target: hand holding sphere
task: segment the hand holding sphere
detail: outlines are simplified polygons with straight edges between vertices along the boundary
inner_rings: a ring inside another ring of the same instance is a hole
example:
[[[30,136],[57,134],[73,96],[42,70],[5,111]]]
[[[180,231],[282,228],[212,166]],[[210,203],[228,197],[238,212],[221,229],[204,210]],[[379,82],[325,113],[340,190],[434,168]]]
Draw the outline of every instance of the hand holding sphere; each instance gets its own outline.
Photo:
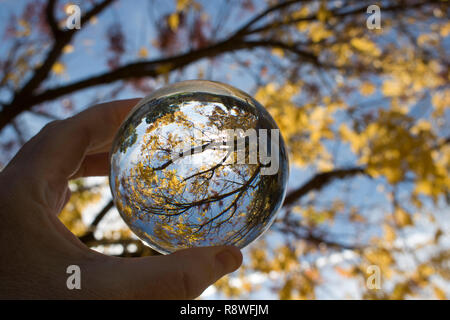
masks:
[[[274,120],[258,102],[243,92],[224,84],[208,81],[185,81],[159,90],[140,101],[121,126],[112,145],[110,183],[116,206],[125,221],[139,238],[161,253],[168,253],[190,247],[220,245],[233,245],[243,248],[268,229],[281,205],[287,184],[288,164],[285,146]]]

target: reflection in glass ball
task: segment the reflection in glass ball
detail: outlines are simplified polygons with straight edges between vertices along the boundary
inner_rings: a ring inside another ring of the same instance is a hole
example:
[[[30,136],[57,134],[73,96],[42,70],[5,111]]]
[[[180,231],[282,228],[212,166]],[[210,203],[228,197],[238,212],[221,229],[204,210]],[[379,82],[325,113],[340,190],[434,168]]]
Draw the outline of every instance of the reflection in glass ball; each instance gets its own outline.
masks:
[[[275,122],[264,108],[250,96],[228,85],[209,81],[184,81],[161,89],[141,100],[121,126],[113,143],[111,154],[110,184],[115,203],[122,217],[136,235],[154,249],[164,254],[190,247],[230,244],[243,248],[269,228],[281,206],[285,193],[288,175],[288,162],[284,143]]]

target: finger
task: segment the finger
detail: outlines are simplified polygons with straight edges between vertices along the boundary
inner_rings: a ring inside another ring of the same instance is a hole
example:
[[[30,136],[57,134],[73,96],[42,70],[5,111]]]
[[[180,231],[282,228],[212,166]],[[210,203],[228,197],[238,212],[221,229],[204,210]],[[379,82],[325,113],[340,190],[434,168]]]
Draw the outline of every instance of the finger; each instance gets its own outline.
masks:
[[[108,175],[110,166],[109,161],[109,153],[105,152],[103,153],[91,155],[87,155],[81,164],[78,170],[74,175],[69,178],[74,179],[81,177],[102,176]]]
[[[61,212],[65,206],[69,201],[71,196],[71,192],[68,186],[65,189],[64,194],[62,198],[62,202],[57,211],[55,212]]]
[[[13,160],[12,165],[29,168],[33,171],[33,175],[45,178],[52,177],[67,179],[75,175],[79,170],[85,156],[99,153],[108,152],[116,132],[124,119],[131,109],[137,104],[140,99],[130,99],[110,102],[98,105],[90,108],[68,119],[59,121],[55,121],[46,126],[43,130],[26,144]]]
[[[125,283],[121,286],[127,290],[122,296],[141,299],[192,299],[197,297],[209,286],[225,275],[234,271],[242,264],[242,254],[238,248],[231,246],[218,246],[216,247],[201,247],[183,250],[167,256],[158,256],[133,259],[122,259],[120,264],[116,264],[116,267],[108,270],[114,270],[113,273]],[[100,273],[105,276],[104,270]]]

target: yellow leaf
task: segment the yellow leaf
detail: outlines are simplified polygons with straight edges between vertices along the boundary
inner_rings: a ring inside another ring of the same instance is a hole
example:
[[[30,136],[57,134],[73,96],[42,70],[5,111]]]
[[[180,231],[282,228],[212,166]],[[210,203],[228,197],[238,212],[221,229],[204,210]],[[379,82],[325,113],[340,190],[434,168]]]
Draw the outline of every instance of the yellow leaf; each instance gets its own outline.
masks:
[[[397,283],[394,288],[391,298],[395,300],[403,300],[409,294],[411,294],[411,289],[409,284],[407,283]]]
[[[309,23],[308,21],[302,21],[297,24],[297,28],[300,32],[304,32],[308,29]]]
[[[440,288],[438,286],[434,286],[433,291],[434,289],[434,293],[438,299],[442,300],[446,300],[447,299],[446,296],[445,292]]]
[[[272,54],[276,55],[280,57],[283,57],[284,55],[284,51],[280,48],[273,48],[272,50]]]
[[[75,5],[75,3],[69,2],[65,4],[63,9],[66,14],[68,15],[72,14],[71,7]]]
[[[170,27],[172,31],[176,31],[179,25],[179,17],[178,13],[173,13],[169,16],[168,21],[169,27]]]
[[[332,32],[326,28],[324,24],[319,22],[318,22],[311,24],[309,32],[311,38],[313,42],[318,42],[331,36]]]
[[[367,170],[369,174],[373,176],[373,177],[377,177],[383,175],[385,176],[389,183],[393,184],[397,183],[403,179],[403,171],[396,167],[388,166],[383,166],[381,161],[381,165],[380,163],[369,163]]]
[[[337,266],[336,268],[335,266],[335,271],[342,276],[346,278],[352,278],[350,277],[354,276],[353,268],[348,269],[342,268],[344,267]]]
[[[140,58],[144,58],[148,56],[148,49],[145,47],[141,47],[138,53],[138,57]]]
[[[177,0],[176,9],[178,11],[182,11],[187,8],[191,1],[189,0]]]
[[[309,8],[307,6],[303,6],[301,9],[294,12],[293,11],[292,18],[295,19],[299,19],[307,17],[309,13]]]
[[[67,44],[69,45],[64,46],[63,51],[64,54],[68,54],[73,52],[74,50],[74,49],[73,45]]]
[[[446,91],[434,93],[432,96],[432,104],[434,108],[434,110],[433,115],[437,117],[441,117],[444,115],[445,109],[446,109],[450,108],[450,90],[444,90]]]
[[[391,226],[387,224],[385,224],[384,227],[384,232],[385,238],[388,243],[392,243],[395,240],[396,236],[395,229]]]
[[[322,2],[320,6],[317,15],[317,17],[320,21],[325,22],[330,16],[331,18],[331,12],[327,9],[326,4],[326,2]]]
[[[64,73],[65,71],[65,65],[60,62],[56,62],[52,67],[52,72],[57,75],[60,75]]]
[[[97,24],[98,20],[96,16],[94,16],[89,19],[89,23],[93,25]]]
[[[357,152],[361,147],[364,142],[361,136],[356,133],[352,130],[345,124],[341,124],[339,128],[339,132],[343,140],[347,141],[351,144],[352,151]]]
[[[373,56],[379,56],[381,53],[380,49],[377,47],[375,43],[370,40],[366,38],[353,38],[351,41],[351,45],[358,50]]]
[[[17,31],[16,36],[19,37],[25,37],[29,36],[31,32],[31,28],[29,23],[25,20],[21,19],[18,22],[18,23],[22,28],[24,30],[20,31]]]
[[[372,83],[366,82],[365,82],[361,85],[360,89],[360,93],[365,96],[369,96],[373,94],[375,91],[375,87]]]
[[[403,87],[399,81],[393,80],[387,80],[383,82],[382,89],[381,88],[382,93],[386,96],[397,96],[401,95],[403,91]]]
[[[418,180],[416,184],[416,189],[415,189],[417,193],[421,193],[425,195],[432,195],[433,193],[433,186],[432,181],[426,180]]]
[[[403,227],[414,224],[412,222],[411,216],[405,211],[405,210],[401,208],[397,208],[394,213],[394,218],[396,222],[399,227]]]
[[[168,63],[164,63],[166,64],[163,64],[159,66],[158,66],[156,70],[158,74],[167,74],[172,68],[172,64]]]
[[[317,163],[317,167],[319,171],[331,171],[334,167],[333,163],[332,162],[321,159],[319,159],[315,162]]]
[[[443,37],[447,37],[450,33],[450,22],[445,23],[447,24],[442,25],[440,31],[440,35]]]
[[[390,267],[394,262],[394,259],[391,252],[388,250],[384,248],[368,248],[364,253],[364,255],[370,264],[374,264],[379,266],[381,270],[382,273],[388,278],[390,278],[392,274],[392,271]]]
[[[315,268],[310,268],[306,270],[305,269],[304,273],[308,278],[314,281],[318,281],[319,280],[321,276],[320,277],[320,272]]]
[[[421,47],[423,47],[429,45],[434,45],[437,43],[438,37],[437,39],[437,34],[433,33],[425,33],[427,34],[422,34],[418,36],[417,40],[417,44]]]
[[[434,268],[427,264],[421,264],[417,269],[418,274],[423,278],[427,278],[434,274],[435,270],[434,272]]]
[[[421,133],[419,132],[430,132],[428,131],[432,130],[432,124],[428,121],[424,119],[419,119],[416,124],[412,127],[411,126],[410,132],[416,135],[419,134]]]

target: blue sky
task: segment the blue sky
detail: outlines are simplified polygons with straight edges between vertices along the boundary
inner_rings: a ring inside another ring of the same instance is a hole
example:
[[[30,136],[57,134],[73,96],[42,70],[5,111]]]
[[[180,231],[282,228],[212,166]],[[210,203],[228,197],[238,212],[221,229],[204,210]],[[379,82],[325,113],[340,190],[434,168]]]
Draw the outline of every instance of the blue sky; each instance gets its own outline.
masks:
[[[113,24],[119,22],[124,28],[124,32],[127,37],[126,47],[127,51],[121,62],[135,61],[139,49],[145,46],[148,50],[150,59],[158,57],[160,53],[150,44],[156,35],[145,0],[134,0],[132,6],[128,0],[115,2],[112,10],[107,10],[99,19],[98,23],[84,25],[75,39],[73,52],[64,55],[61,61],[66,65],[67,71],[63,76],[52,76],[47,85],[51,87],[63,83],[71,82],[106,70],[105,57],[108,53],[105,35]],[[377,204],[375,209],[369,211],[368,219],[373,222],[373,227],[366,231],[364,236],[368,238],[380,232],[378,223],[383,211],[391,207],[385,197],[367,177],[358,177],[349,181],[339,182],[321,192],[322,201],[326,203],[334,199],[349,199],[352,205],[358,208]],[[318,289],[317,298],[346,297],[347,293],[357,292],[357,284],[347,281],[344,286],[333,273],[333,261],[343,261],[355,259],[351,253],[345,251],[334,257],[320,256],[312,257],[307,263],[318,263],[327,270],[324,274],[329,277],[328,287]],[[234,71],[233,61],[228,57],[214,67],[210,80],[226,82],[244,91],[251,92],[255,82],[250,74]],[[74,95],[75,110],[79,111],[90,105],[93,100],[104,100],[105,89],[112,86],[99,86]],[[27,139],[32,136],[49,120],[25,113],[18,118],[18,122]],[[5,30],[10,13],[21,13],[26,1],[0,0],[0,31]],[[262,276],[257,274],[253,276],[253,282],[261,284],[261,289],[250,297],[255,298],[277,298],[270,290],[270,286],[278,281],[275,274],[270,282]],[[289,185],[290,190],[300,186],[314,174],[314,168],[292,168]],[[118,228],[124,224],[118,218],[118,213],[114,209],[101,224],[101,231]],[[340,144],[337,166],[354,165],[354,158],[345,144]],[[346,219],[337,219],[332,230],[340,235],[338,240],[345,241],[345,234],[354,232]],[[425,234],[430,234],[430,227],[425,222],[404,236],[407,241],[417,241]],[[442,227],[449,231],[450,226],[446,217],[450,212],[448,208],[442,201],[434,213],[440,219]],[[93,216],[110,195],[109,189],[105,188],[103,201],[88,209],[84,218],[87,223],[91,221]],[[64,102],[65,97],[49,104],[49,109],[57,117],[68,117],[59,106]],[[198,78],[197,65],[186,69],[181,80]],[[128,87],[116,97],[121,99],[135,97],[140,94]],[[224,26],[224,30],[233,30],[237,23],[243,23],[246,19],[237,15],[239,21],[231,20]],[[10,128],[0,133],[0,141],[7,141],[14,133]],[[212,0],[202,2],[208,11],[216,12],[217,8]],[[224,298],[210,288],[203,297],[208,298]],[[160,12],[171,12],[173,8],[169,1],[160,6]],[[239,53],[240,60],[255,59],[255,54]],[[4,56],[8,49],[8,44],[1,43],[0,48],[0,55]],[[279,235],[269,235],[271,243],[277,243],[282,240]],[[164,81],[154,81],[155,88],[162,86]],[[412,187],[405,183],[402,188],[405,193]],[[0,101],[8,98],[4,92],[0,92]],[[354,96],[351,100],[356,103],[362,97]],[[448,246],[450,241],[447,236],[442,244]],[[252,61],[258,66],[265,63],[262,61]],[[386,185],[385,181],[379,179],[380,185]],[[372,99],[379,99],[381,95],[374,95]],[[257,10],[260,1],[255,1]],[[308,76],[304,75],[304,80],[308,81]],[[426,202],[427,206],[431,207],[431,202]],[[199,65],[207,66],[203,61]],[[450,286],[445,289],[450,293]],[[337,123],[343,119],[336,118]],[[214,14],[210,19],[214,21]],[[248,249],[244,249],[244,254]]]

